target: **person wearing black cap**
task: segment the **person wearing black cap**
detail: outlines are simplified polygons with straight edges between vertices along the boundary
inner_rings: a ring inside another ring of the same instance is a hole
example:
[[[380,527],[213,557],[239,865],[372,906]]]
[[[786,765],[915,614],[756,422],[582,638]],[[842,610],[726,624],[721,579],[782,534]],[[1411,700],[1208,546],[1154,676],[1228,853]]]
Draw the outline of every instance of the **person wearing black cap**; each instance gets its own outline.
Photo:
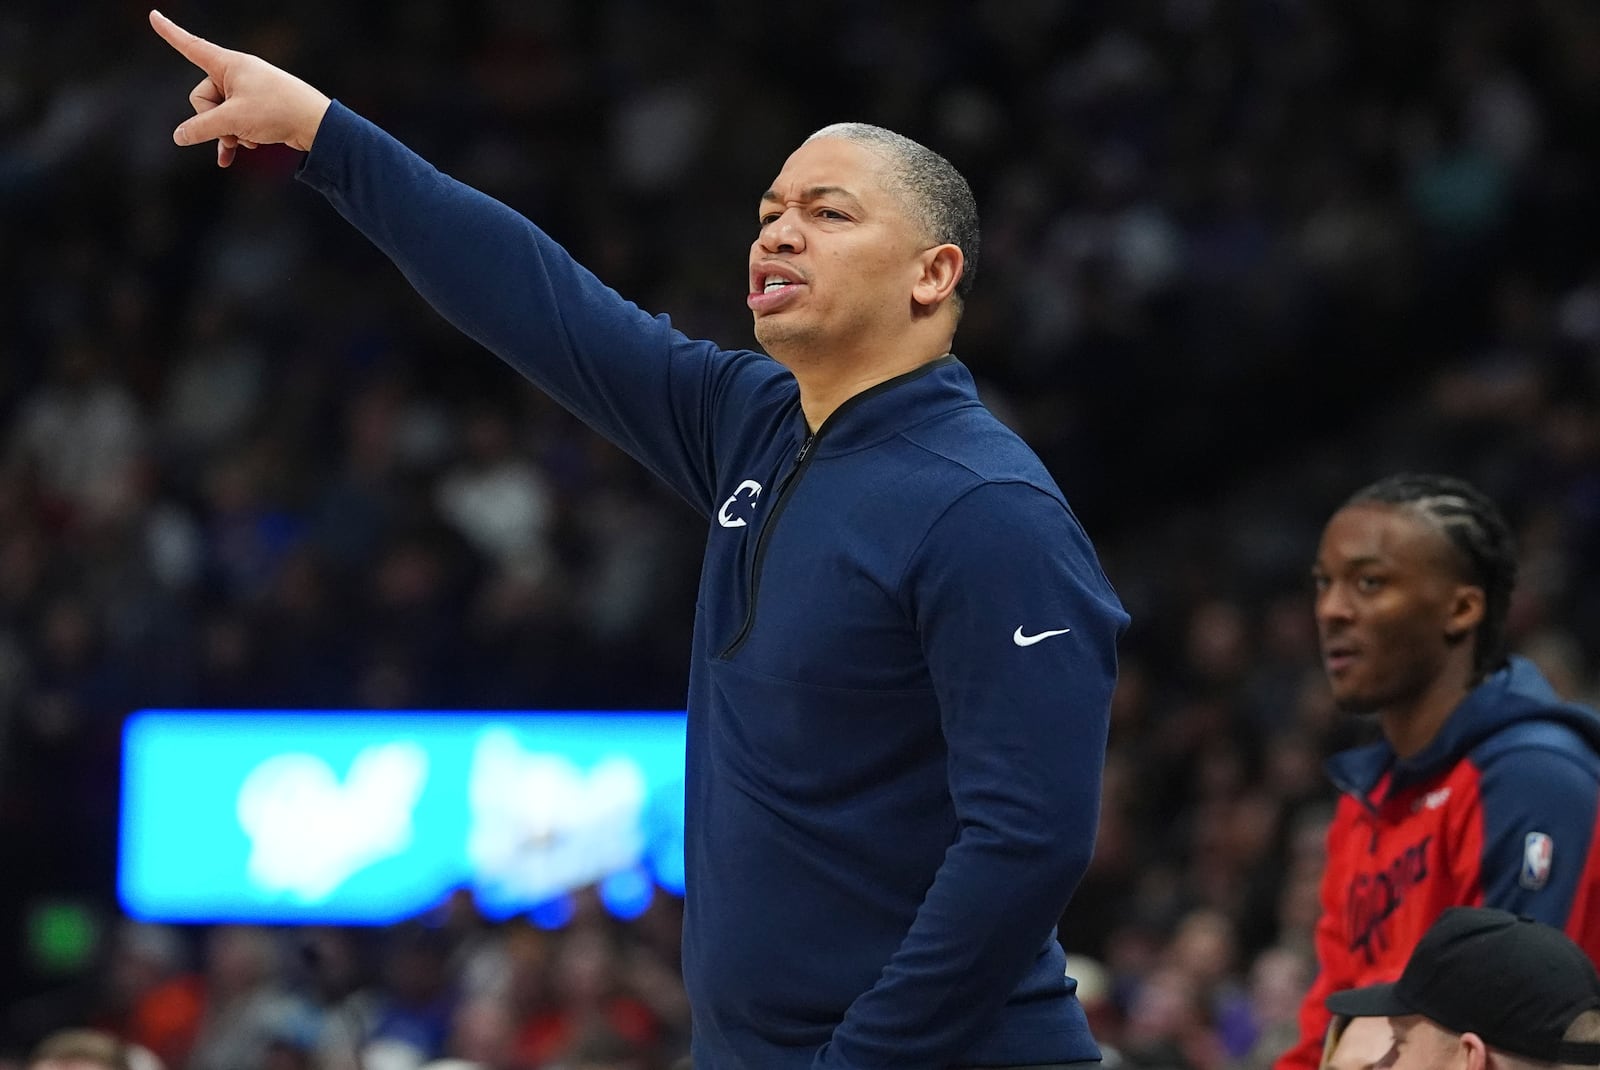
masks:
[[[1446,909],[1420,940],[1398,980],[1335,993],[1325,1000],[1330,1013],[1354,1017],[1387,1017],[1394,1032],[1393,1048],[1382,1064],[1387,1070],[1481,1070],[1490,1065],[1523,1068],[1600,1066],[1600,974],[1582,950],[1556,928],[1502,910],[1472,907]]]

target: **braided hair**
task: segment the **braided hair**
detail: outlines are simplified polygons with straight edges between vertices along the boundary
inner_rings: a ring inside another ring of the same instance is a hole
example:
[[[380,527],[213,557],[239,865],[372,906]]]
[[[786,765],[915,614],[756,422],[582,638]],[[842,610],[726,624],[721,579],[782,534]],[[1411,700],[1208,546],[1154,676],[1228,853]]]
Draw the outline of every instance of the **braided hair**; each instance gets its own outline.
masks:
[[[1473,665],[1475,682],[1506,664],[1506,623],[1517,570],[1516,550],[1510,528],[1498,507],[1486,495],[1462,479],[1435,474],[1400,474],[1380,480],[1357,491],[1344,505],[1378,503],[1408,507],[1436,526],[1449,540],[1468,580],[1484,590],[1486,612],[1476,631]]]

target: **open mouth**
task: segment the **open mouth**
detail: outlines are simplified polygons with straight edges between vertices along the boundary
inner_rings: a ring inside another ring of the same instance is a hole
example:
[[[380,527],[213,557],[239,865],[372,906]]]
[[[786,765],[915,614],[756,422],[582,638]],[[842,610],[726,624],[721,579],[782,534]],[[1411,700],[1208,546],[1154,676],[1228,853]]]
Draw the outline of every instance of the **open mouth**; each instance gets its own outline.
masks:
[[[806,283],[792,272],[767,269],[758,271],[752,275],[752,287],[746,302],[752,310],[759,313],[769,312],[781,307],[803,288]]]

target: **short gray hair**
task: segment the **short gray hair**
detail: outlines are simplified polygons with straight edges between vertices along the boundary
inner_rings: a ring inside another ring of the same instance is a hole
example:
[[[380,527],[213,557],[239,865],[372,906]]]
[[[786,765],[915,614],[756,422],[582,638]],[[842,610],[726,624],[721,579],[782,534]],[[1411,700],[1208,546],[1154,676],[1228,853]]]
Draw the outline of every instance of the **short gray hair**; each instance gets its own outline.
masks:
[[[971,291],[976,277],[980,237],[977,208],[971,189],[962,174],[944,157],[909,138],[882,127],[858,122],[845,122],[828,125],[806,139],[839,138],[882,153],[890,160],[890,177],[895,192],[903,199],[914,220],[936,244],[953,244],[962,250],[965,268],[955,290],[959,305]]]

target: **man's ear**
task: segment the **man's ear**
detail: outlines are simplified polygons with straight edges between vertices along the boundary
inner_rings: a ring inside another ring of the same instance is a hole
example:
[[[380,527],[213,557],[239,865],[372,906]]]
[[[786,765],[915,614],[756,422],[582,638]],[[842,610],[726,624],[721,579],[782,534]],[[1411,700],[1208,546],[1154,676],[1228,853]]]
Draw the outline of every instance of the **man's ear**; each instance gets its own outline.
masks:
[[[1445,635],[1452,643],[1457,642],[1469,635],[1483,622],[1486,610],[1485,593],[1480,586],[1463,584],[1457,586],[1452,595],[1446,624]]]
[[[1489,1048],[1477,1033],[1465,1032],[1458,1037],[1456,1043],[1457,1055],[1466,1057],[1457,1063],[1461,1070],[1487,1070],[1490,1059]]]
[[[921,272],[913,288],[912,297],[915,303],[925,309],[940,306],[952,296],[964,270],[964,255],[958,246],[946,243],[925,250],[920,256]]]

